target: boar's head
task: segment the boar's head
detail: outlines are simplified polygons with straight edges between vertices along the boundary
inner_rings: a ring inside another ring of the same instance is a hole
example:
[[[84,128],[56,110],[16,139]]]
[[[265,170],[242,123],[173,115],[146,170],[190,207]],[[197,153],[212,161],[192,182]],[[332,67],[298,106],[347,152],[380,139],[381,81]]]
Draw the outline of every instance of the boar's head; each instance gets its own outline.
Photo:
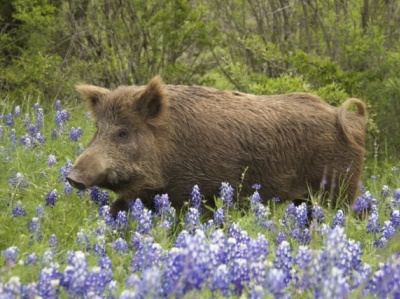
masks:
[[[78,158],[67,176],[67,180],[74,187],[80,189],[97,186],[109,189],[126,196],[133,196],[145,190],[162,188],[164,184],[161,169],[161,145],[157,136],[165,129],[168,116],[169,102],[163,90],[162,83],[160,77],[154,77],[147,86],[122,86],[112,91],[104,88],[90,85],[77,85],[77,91],[87,100],[89,109],[96,120],[97,131],[88,147]]]

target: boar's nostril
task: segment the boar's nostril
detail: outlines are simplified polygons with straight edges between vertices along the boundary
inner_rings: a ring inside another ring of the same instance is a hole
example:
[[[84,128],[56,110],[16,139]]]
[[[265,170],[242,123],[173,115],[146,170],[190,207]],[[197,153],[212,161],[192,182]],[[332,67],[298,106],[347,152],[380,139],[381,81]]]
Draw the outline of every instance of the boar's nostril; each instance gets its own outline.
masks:
[[[79,175],[74,171],[70,171],[66,178],[68,182],[69,182],[71,186],[80,190],[86,189],[87,187],[85,183],[81,180],[79,179]]]

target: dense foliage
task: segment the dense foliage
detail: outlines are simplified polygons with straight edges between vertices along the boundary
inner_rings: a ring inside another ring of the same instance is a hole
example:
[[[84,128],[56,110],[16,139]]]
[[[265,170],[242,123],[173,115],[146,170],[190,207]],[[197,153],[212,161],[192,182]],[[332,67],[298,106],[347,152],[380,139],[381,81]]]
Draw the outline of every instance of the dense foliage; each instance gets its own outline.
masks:
[[[26,97],[41,96],[43,100],[68,97],[73,93],[73,85],[80,81],[111,87],[122,84],[145,84],[154,74],[161,74],[167,83],[214,85],[220,88],[232,88],[254,93],[281,93],[293,91],[315,92],[336,106],[348,97],[359,97],[368,103],[371,120],[369,145],[376,141],[381,151],[391,155],[399,155],[400,125],[398,118],[400,111],[400,82],[397,74],[400,67],[399,36],[400,18],[399,14],[400,2],[393,0],[325,0],[215,0],[182,0],[150,1],[132,0],[121,1],[87,0],[1,0],[0,11],[0,88],[2,98],[17,96],[19,103]]]

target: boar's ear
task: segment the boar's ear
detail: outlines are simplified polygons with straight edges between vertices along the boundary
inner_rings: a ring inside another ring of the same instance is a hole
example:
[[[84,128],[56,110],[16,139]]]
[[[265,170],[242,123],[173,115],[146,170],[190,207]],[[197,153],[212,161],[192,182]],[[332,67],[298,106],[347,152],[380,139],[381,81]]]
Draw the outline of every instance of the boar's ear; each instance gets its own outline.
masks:
[[[103,97],[109,93],[110,93],[110,90],[96,86],[92,85],[80,84],[75,86],[76,90],[80,93],[82,97],[88,100],[88,107],[96,116],[96,107],[97,105]]]
[[[164,93],[162,80],[158,75],[151,80],[145,88],[140,94],[136,102],[136,108],[141,116],[149,123],[153,123],[163,114],[164,114],[168,106],[168,101]]]

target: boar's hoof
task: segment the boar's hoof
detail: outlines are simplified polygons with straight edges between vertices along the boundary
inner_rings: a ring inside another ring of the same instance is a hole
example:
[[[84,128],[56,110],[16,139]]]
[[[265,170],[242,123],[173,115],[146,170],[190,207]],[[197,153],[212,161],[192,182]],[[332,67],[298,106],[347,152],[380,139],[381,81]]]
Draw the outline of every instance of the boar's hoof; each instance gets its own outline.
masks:
[[[68,174],[66,178],[68,182],[69,182],[71,186],[80,190],[86,189],[87,187],[87,186],[80,178],[80,174],[73,170],[71,170]]]

